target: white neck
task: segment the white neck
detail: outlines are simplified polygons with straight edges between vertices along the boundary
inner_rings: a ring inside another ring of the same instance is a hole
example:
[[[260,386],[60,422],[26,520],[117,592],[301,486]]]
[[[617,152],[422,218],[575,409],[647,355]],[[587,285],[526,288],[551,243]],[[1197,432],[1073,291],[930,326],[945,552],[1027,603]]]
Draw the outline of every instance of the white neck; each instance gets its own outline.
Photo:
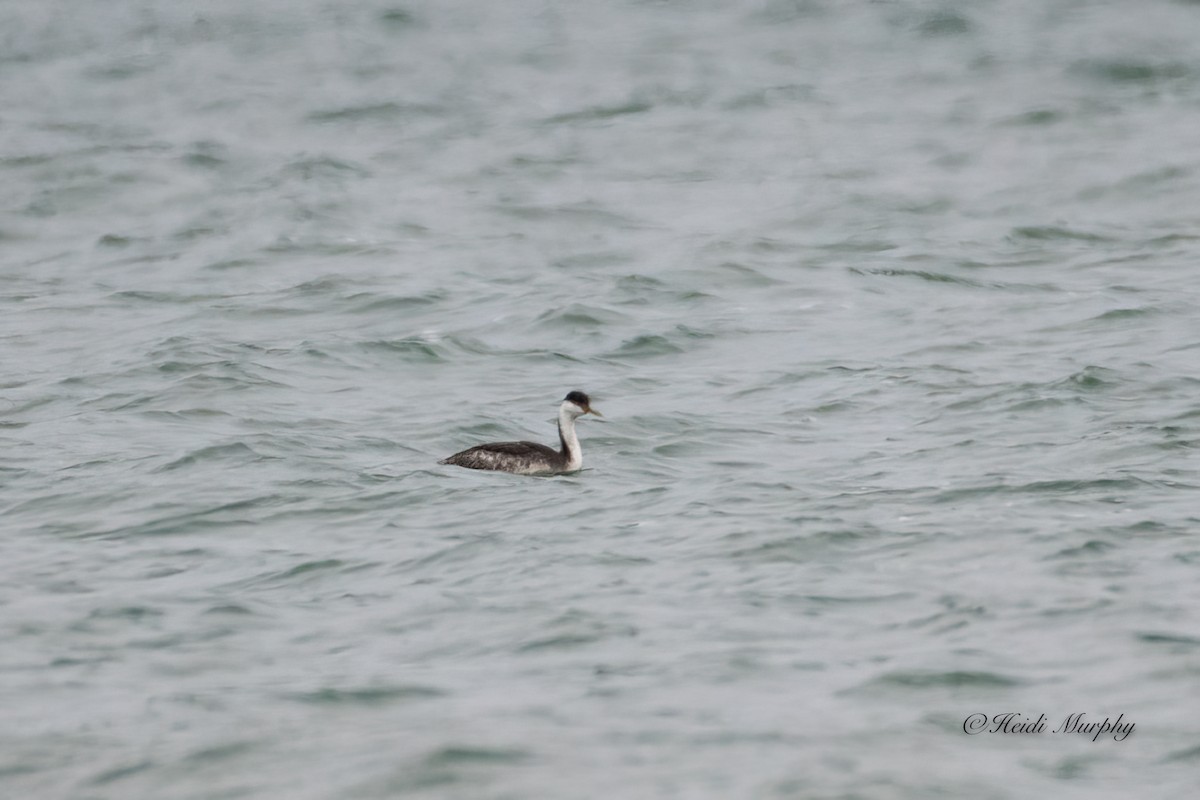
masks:
[[[564,404],[560,409],[558,419],[558,425],[561,441],[567,457],[566,471],[571,472],[579,470],[582,465],[582,454],[579,440],[575,430],[575,423],[576,415]]]

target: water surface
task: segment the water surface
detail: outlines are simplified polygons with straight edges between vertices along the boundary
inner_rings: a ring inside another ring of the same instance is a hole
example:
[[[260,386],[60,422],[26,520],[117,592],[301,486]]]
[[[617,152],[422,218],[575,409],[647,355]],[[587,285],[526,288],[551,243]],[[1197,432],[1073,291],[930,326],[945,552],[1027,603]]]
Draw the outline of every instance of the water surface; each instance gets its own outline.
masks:
[[[923,2],[319,3],[48,2],[0,10],[0,354],[0,708],[0,782],[10,795],[49,798],[850,798],[1166,796],[1194,786],[1200,647],[1196,451],[1200,421],[1198,113],[1200,6],[1187,2]],[[584,471],[536,480],[437,466],[442,456],[490,439],[553,440],[556,402],[571,388],[590,392],[605,421],[583,420]],[[1043,734],[963,733],[970,713],[1048,715]],[[1125,740],[1048,732],[1078,712],[1137,723]]]

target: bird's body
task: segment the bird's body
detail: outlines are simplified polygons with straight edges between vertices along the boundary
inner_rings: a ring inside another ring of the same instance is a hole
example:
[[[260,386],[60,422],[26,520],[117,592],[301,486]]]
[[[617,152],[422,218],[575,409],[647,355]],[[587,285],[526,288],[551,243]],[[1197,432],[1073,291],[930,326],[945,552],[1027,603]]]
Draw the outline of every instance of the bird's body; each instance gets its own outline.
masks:
[[[586,413],[602,416],[591,408],[588,395],[574,390],[566,396],[559,409],[558,426],[561,449],[557,451],[545,445],[526,441],[491,443],[469,448],[440,461],[440,464],[455,465],[473,469],[500,471],[528,475],[542,475],[575,472],[582,468],[582,454],[575,428],[575,420]]]

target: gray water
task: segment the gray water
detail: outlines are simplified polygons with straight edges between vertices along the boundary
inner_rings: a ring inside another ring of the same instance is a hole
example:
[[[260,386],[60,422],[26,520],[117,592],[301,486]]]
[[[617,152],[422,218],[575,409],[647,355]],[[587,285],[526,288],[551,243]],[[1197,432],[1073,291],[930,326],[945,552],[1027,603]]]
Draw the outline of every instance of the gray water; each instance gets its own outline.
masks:
[[[1200,757],[1200,474],[1200,281],[1200,5],[1194,2],[834,2],[234,2],[13,2],[0,7],[0,786],[9,798],[887,798],[1164,797],[1193,790]],[[437,459],[475,443],[515,438],[553,442],[556,403],[570,389],[586,390],[607,419],[581,421],[585,470],[542,480],[438,466]],[[1048,715],[1044,732],[965,732],[969,715]],[[1076,713],[1136,724],[1127,736],[1053,732]]]

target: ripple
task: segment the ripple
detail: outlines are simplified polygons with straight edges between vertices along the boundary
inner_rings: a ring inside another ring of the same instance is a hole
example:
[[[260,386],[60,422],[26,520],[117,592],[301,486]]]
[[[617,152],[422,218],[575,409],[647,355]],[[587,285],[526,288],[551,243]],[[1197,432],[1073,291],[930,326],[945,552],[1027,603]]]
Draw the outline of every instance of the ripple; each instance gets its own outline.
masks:
[[[1200,646],[1200,638],[1187,635],[1156,632],[1139,632],[1135,635],[1139,641],[1150,644],[1158,644],[1170,646],[1173,652],[1189,652]]]
[[[380,685],[353,689],[327,687],[308,692],[290,693],[289,698],[305,704],[323,706],[357,706],[380,707],[391,703],[436,698],[445,696],[446,692],[433,687],[418,685]]]
[[[664,336],[655,334],[643,334],[624,341],[619,348],[609,353],[607,357],[616,358],[645,358],[682,353],[683,349]]]
[[[1054,226],[1027,226],[1014,228],[1011,235],[1016,238],[1039,241],[1076,241],[1098,243],[1110,242],[1115,241],[1111,237]]]
[[[919,31],[923,36],[934,37],[959,36],[972,32],[972,27],[969,18],[955,11],[947,10],[939,10],[926,14],[917,27]]]
[[[1101,478],[1071,480],[1065,479],[1037,481],[1021,484],[997,483],[968,488],[955,489],[936,493],[931,501],[940,504],[956,502],[993,495],[1054,495],[1072,497],[1083,497],[1093,493],[1110,496],[1115,492],[1133,492],[1144,486],[1145,482],[1135,478]]]
[[[1200,762],[1200,745],[1195,746],[1172,751],[1162,759],[1162,763]]]
[[[351,161],[323,155],[321,156],[307,156],[293,160],[283,167],[280,173],[284,177],[298,179],[304,181],[339,179],[349,176],[360,178],[367,178],[371,172],[366,168]]]
[[[604,307],[574,303],[565,307],[544,312],[536,319],[538,323],[549,328],[560,328],[573,331],[582,328],[590,328],[599,329],[614,325],[627,326],[631,320],[629,316]]]
[[[592,122],[602,122],[618,117],[644,113],[652,109],[653,105],[647,102],[637,101],[632,101],[624,104],[605,106],[595,106],[546,118],[543,122],[550,125],[569,123]]]
[[[1005,120],[1003,124],[1022,126],[1047,126],[1062,122],[1066,118],[1066,114],[1058,109],[1047,108],[1031,110]]]
[[[92,786],[105,786],[122,781],[126,779],[155,768],[157,764],[150,759],[107,769],[94,776],[89,782]]]
[[[379,20],[389,27],[396,29],[405,29],[419,25],[421,19],[407,9],[397,7],[382,10],[379,14]]]
[[[475,764],[517,764],[525,762],[531,758],[529,751],[521,749],[486,747],[463,745],[448,745],[436,750],[425,759],[426,765],[433,767],[448,767]]]
[[[286,581],[301,576],[307,575],[314,572],[331,570],[345,566],[345,562],[337,559],[327,559],[325,560],[307,562],[300,564],[274,576],[271,576],[270,580],[279,580]]]
[[[547,628],[558,629],[552,633],[527,640],[517,645],[514,652],[525,654],[547,651],[571,649],[594,644],[612,638],[626,638],[638,636],[638,629],[632,625],[612,623],[589,614],[573,611],[569,611],[547,624]]]
[[[1089,556],[1096,556],[1103,555],[1118,548],[1115,544],[1102,540],[1096,540],[1094,539],[1077,546],[1064,549],[1059,551],[1052,556],[1052,558],[1077,558]]]
[[[419,337],[409,337],[400,339],[367,341],[357,345],[363,350],[384,353],[391,356],[398,356],[401,360],[419,363],[434,363],[445,360],[447,356],[447,350],[441,343],[432,341]]]
[[[1146,61],[1124,59],[1094,59],[1077,62],[1072,69],[1082,75],[1112,84],[1141,84],[1177,80],[1192,76],[1192,71],[1188,64],[1180,62],[1155,63]]]
[[[853,274],[866,275],[875,275],[889,277],[911,277],[934,283],[946,283],[978,288],[988,285],[975,280],[946,274],[926,271],[889,268],[867,269],[852,268],[847,269]]]
[[[872,680],[865,688],[893,688],[922,690],[947,688],[954,689],[1006,689],[1024,685],[1025,681],[1000,673],[985,671],[898,670],[884,674]]]
[[[254,516],[250,512],[283,502],[284,498],[279,495],[269,494],[220,504],[204,508],[156,517],[143,522],[79,534],[88,538],[128,538],[175,535],[198,532],[207,529],[225,529],[234,524],[253,524]]]
[[[343,122],[377,121],[387,123],[419,116],[437,116],[445,113],[445,109],[439,106],[422,104],[409,104],[392,102],[358,105],[311,112],[306,117],[309,121],[322,123]]]
[[[233,442],[228,444],[207,446],[193,451],[188,454],[155,469],[156,472],[164,472],[203,465],[212,461],[228,461],[236,463],[252,463],[270,458],[259,453],[249,446],[241,442]]]
[[[193,751],[184,757],[186,761],[198,764],[216,763],[241,757],[252,753],[262,747],[260,742],[248,740],[242,740],[218,744]]]
[[[353,314],[367,314],[377,312],[407,312],[415,309],[435,306],[442,302],[446,299],[446,293],[441,291],[432,291],[423,294],[406,296],[383,296],[373,293],[354,293],[345,298],[346,302],[352,304],[348,310]]]

